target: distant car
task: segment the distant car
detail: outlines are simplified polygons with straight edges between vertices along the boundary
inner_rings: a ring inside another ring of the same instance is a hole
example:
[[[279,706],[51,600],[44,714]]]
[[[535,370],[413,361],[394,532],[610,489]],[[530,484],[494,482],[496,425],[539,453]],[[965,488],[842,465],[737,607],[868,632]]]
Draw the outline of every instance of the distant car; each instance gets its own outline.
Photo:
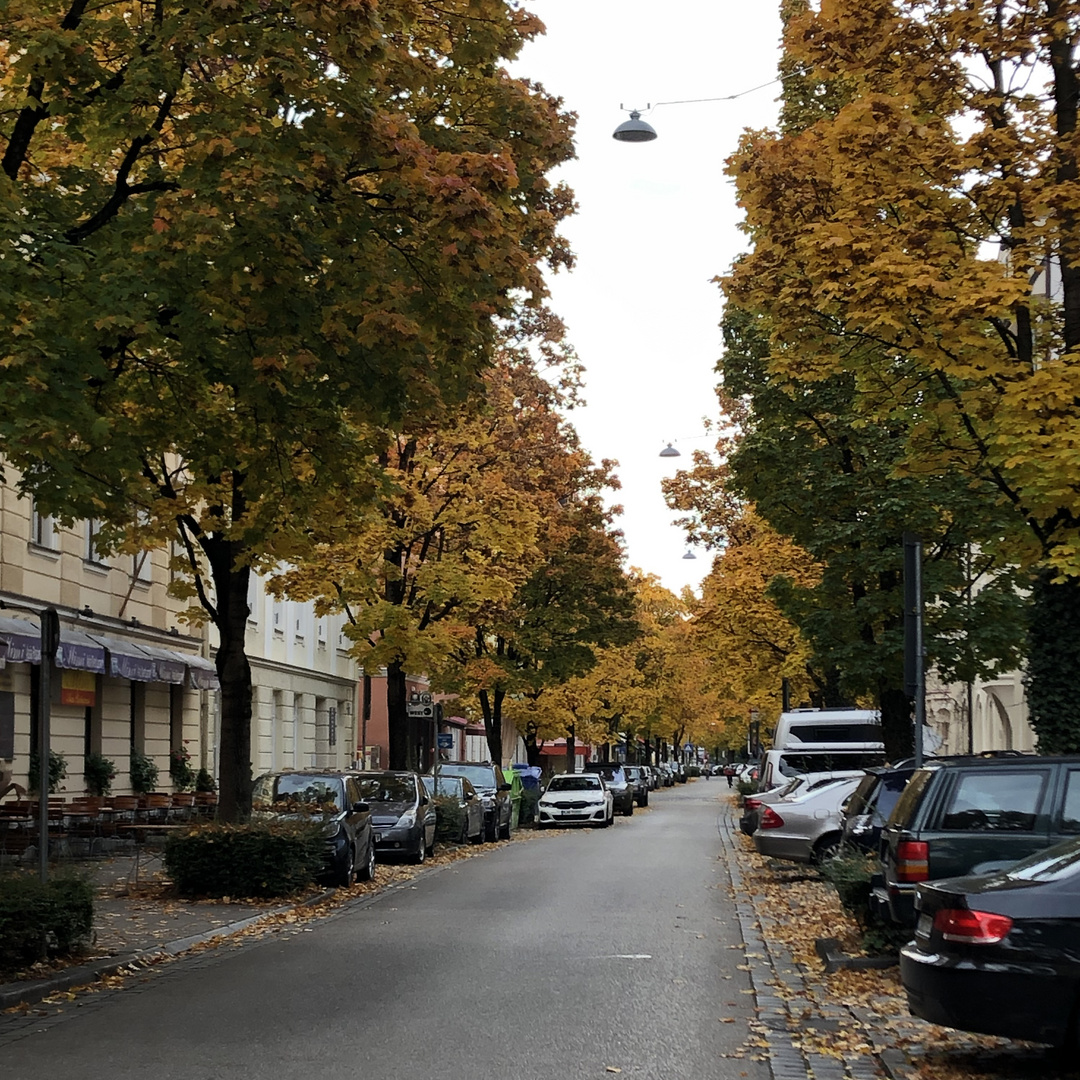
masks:
[[[485,817],[485,840],[492,841],[499,839],[510,839],[512,831],[512,806],[510,798],[511,786],[505,779],[500,768],[492,763],[447,762],[440,764],[440,774],[462,776],[470,781],[483,802]]]
[[[584,765],[582,771],[588,773],[595,773],[601,776],[611,794],[615,809],[625,816],[631,816],[634,810],[635,800],[634,786],[627,777],[621,764],[609,762],[593,762]]]
[[[918,884],[915,899],[917,918],[914,940],[901,950],[900,973],[912,1013],[935,1024],[992,1035],[1049,1043],[1075,1051],[1080,977],[1080,837],[1073,837],[995,873]],[[1080,811],[1074,806],[1069,825],[1080,832]]]
[[[568,773],[553,776],[538,803],[538,827],[542,829],[554,826],[579,825],[590,825],[598,827],[608,827],[613,823],[614,809],[612,794],[600,775],[593,773]]]
[[[669,766],[675,783],[686,783],[688,778],[684,767],[680,762],[672,761]]]
[[[456,839],[458,843],[481,843],[484,838],[484,810],[483,803],[470,781],[463,777],[445,776],[440,772],[437,786],[433,775],[422,775],[421,779],[428,794],[451,800],[456,805],[461,816],[461,829]]]
[[[660,776],[661,786],[666,788],[674,785],[675,781],[673,773],[669,763],[665,762],[657,766]]]
[[[434,851],[436,822],[435,807],[418,775],[409,771],[359,772],[361,788],[370,806],[378,851],[388,854],[404,856],[419,864]]]
[[[796,777],[769,791],[746,796],[743,802],[743,813],[740,819],[740,829],[745,835],[752,836],[759,824],[762,808],[788,796],[806,785],[803,777]]]
[[[336,884],[348,887],[355,879],[372,880],[376,872],[376,844],[370,807],[354,774],[317,770],[287,770],[262,774],[255,780],[252,798],[254,820],[268,820],[272,818],[303,819],[323,819],[326,842],[326,876]]]
[[[870,768],[844,808],[842,823],[842,842],[845,847],[874,855],[879,851],[882,830],[914,771],[914,765],[908,764],[897,767]]]
[[[635,802],[640,808],[648,805],[649,788],[647,775],[643,767],[636,765],[624,765],[624,771],[628,779],[633,785]]]
[[[793,794],[764,807],[753,838],[756,849],[762,855],[791,861],[818,864],[834,857],[840,850],[841,803],[857,788],[860,777],[849,777],[845,779],[826,780],[810,791],[796,790]]]
[[[656,766],[650,765],[641,765],[646,777],[648,789],[651,791],[656,790],[661,784],[658,770]]]

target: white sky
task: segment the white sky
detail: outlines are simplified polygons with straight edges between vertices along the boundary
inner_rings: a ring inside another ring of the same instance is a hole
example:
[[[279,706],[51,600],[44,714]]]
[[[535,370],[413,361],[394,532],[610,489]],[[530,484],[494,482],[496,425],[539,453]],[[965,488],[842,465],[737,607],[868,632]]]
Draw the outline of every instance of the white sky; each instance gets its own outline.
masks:
[[[775,0],[674,0],[662,5],[632,0],[532,0],[525,5],[544,20],[548,34],[526,49],[514,71],[544,84],[578,114],[577,159],[558,174],[575,190],[580,210],[563,228],[578,258],[574,272],[551,278],[552,307],[565,321],[586,369],[586,407],[573,414],[574,423],[594,459],[616,458],[623,489],[615,496],[625,509],[621,519],[630,564],[659,576],[668,588],[697,587],[710,567],[710,556],[699,549],[697,561],[683,560],[687,542],[663,502],[659,480],[689,460],[689,451],[710,445],[702,436],[702,417],[716,415],[714,366],[720,353],[720,293],[711,278],[726,271],[747,240],[736,228],[740,215],[723,168],[743,129],[775,125],[778,87],[771,86],[735,101],[663,106],[643,117],[657,129],[660,138],[645,144],[616,143],[611,133],[627,116],[618,107],[738,93],[775,78],[780,29]],[[672,440],[684,458],[659,459],[659,451]]]

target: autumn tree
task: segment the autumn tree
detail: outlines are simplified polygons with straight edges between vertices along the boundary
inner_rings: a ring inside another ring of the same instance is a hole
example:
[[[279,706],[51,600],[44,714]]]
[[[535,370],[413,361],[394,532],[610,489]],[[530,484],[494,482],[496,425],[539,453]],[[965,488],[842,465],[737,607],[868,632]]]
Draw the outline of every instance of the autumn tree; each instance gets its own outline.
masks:
[[[0,17],[0,315],[8,331],[0,348],[0,448],[45,513],[105,520],[105,542],[181,543],[191,588],[217,629],[221,706],[221,811],[242,817],[250,806],[250,671],[244,651],[248,574],[299,558],[310,549],[310,525],[333,520],[338,500],[378,488],[379,434],[408,414],[415,424],[477,391],[501,322],[544,293],[541,263],[566,264],[569,255],[555,232],[571,201],[546,173],[571,155],[570,119],[542,88],[507,73],[504,66],[542,26],[516,5],[498,0],[384,0],[257,0],[185,5],[168,0],[11,0]]]
[[[1080,730],[1071,701],[1080,666],[1080,492],[1074,467],[1080,361],[1080,174],[1077,161],[1078,76],[1076,46],[1080,12],[1056,0],[928,4],[914,0],[831,0],[791,18],[784,51],[809,81],[833,94],[833,106],[811,122],[780,133],[748,133],[731,163],[753,248],[731,274],[725,289],[738,306],[768,319],[770,372],[804,384],[846,375],[865,422],[898,427],[903,446],[897,475],[969,477],[1013,515],[1011,527],[984,543],[984,549],[1030,570],[1033,633],[1028,640],[1029,706],[1042,751],[1080,750]]]

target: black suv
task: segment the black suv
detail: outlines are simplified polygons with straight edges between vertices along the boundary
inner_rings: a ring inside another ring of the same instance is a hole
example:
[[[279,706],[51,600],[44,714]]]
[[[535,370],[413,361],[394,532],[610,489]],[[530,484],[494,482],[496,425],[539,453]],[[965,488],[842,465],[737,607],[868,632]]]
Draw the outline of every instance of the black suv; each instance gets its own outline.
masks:
[[[635,802],[635,791],[633,782],[628,778],[621,763],[615,762],[594,762],[583,765],[582,772],[599,774],[612,794],[614,809],[626,816],[632,816]]]
[[[297,820],[323,818],[326,847],[326,874],[336,885],[348,886],[358,877],[362,880],[373,880],[376,868],[376,850],[371,811],[355,775],[323,770],[287,770],[263,774],[255,781],[252,799],[254,820],[267,820],[278,818]]]
[[[480,797],[484,807],[484,839],[489,842],[497,839],[510,839],[512,827],[511,785],[507,783],[499,767],[491,763],[446,762],[439,765],[440,775],[465,777],[471,783]]]
[[[915,890],[917,882],[992,872],[1080,832],[1080,757],[1003,756],[991,758],[969,757],[934,760],[913,773],[881,834],[882,882],[875,886],[874,896],[879,908],[900,925],[915,926]]]
[[[624,765],[624,772],[628,780],[632,784],[634,791],[634,800],[638,807],[648,806],[649,794],[649,782],[647,770],[639,765]]]

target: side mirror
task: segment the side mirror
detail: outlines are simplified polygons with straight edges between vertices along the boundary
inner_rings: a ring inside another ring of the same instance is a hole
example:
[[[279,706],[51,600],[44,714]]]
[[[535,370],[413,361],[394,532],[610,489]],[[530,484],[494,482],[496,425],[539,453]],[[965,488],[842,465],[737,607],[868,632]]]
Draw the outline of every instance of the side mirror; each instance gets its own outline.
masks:
[[[465,801],[469,801],[475,798],[475,792],[468,792],[464,794]]]
[[[504,783],[497,789],[500,791],[512,791],[512,785],[508,783]]]
[[[426,795],[422,795],[420,799],[419,805],[424,806],[428,805],[429,801],[428,797]]]
[[[352,809],[354,813],[363,813],[371,811],[368,803],[363,801],[354,802]]]

